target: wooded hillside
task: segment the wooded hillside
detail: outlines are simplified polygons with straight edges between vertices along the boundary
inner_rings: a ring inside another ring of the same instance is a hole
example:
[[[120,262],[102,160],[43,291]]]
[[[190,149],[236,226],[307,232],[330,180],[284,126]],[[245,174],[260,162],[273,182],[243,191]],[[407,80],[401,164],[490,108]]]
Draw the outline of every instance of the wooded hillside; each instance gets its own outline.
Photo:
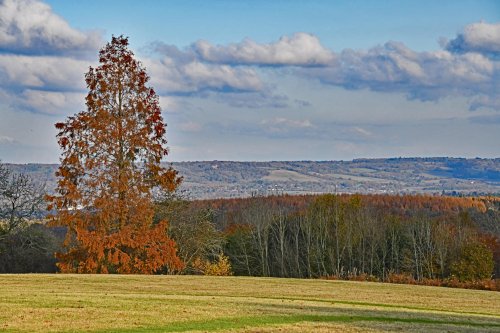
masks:
[[[178,202],[166,202],[159,205],[158,215],[171,219],[173,237],[177,240],[181,257],[185,258],[187,266],[192,268],[195,256],[186,255],[185,243],[196,242],[199,253],[204,253],[205,259],[215,261],[222,252],[228,257],[235,275],[291,277],[329,277],[388,281],[404,279],[414,281],[455,279],[462,282],[484,280],[500,276],[500,201],[496,198],[463,198],[416,195],[412,196],[366,195],[327,195],[316,196],[281,196],[195,201],[184,203],[184,218],[180,218]],[[187,222],[198,228],[204,227],[192,233],[185,241],[180,235]]]

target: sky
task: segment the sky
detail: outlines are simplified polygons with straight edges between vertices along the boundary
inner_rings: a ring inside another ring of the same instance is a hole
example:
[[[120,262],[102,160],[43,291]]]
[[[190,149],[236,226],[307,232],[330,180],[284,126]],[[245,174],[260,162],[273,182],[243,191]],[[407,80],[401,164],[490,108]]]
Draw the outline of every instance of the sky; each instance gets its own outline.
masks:
[[[167,125],[168,161],[225,160],[257,161],[280,160],[349,160],[357,158],[450,156],[492,158],[500,156],[500,0],[448,1],[346,1],[224,0],[134,1],[0,0],[0,161],[12,163],[58,163],[60,154],[54,124],[86,108],[83,101],[87,92],[83,76],[90,66],[98,66],[97,52],[114,36],[129,36],[130,46],[151,77],[149,84],[159,93],[163,115]]]

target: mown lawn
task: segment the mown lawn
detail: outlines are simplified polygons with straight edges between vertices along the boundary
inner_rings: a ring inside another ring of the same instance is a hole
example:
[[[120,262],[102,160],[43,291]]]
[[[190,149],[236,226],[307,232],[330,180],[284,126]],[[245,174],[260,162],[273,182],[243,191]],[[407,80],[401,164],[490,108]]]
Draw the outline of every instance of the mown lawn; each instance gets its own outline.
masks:
[[[82,331],[105,332],[189,332],[193,331],[246,332],[383,332],[387,331],[422,332],[500,332],[500,293],[472,290],[362,282],[236,277],[167,276],[85,275],[59,275],[0,275],[0,331],[13,332],[47,332],[52,331],[67,332]]]

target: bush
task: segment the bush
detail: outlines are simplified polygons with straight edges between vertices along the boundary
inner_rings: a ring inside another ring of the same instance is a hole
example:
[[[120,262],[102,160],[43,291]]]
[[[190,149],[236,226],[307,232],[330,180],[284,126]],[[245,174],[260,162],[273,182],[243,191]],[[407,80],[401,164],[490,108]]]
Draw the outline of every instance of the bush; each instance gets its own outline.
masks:
[[[452,277],[456,277],[460,282],[487,280],[491,279],[494,267],[493,254],[489,248],[483,244],[478,242],[474,242],[464,246],[461,250],[459,258],[451,264],[451,273]]]
[[[228,257],[221,253],[218,257],[217,261],[212,263],[212,262],[198,258],[193,262],[193,269],[201,274],[205,275],[216,276],[228,276],[233,275],[230,262]]]
[[[411,274],[400,274],[392,273],[392,272],[388,274],[385,282],[391,283],[402,284],[417,284],[417,282]]]

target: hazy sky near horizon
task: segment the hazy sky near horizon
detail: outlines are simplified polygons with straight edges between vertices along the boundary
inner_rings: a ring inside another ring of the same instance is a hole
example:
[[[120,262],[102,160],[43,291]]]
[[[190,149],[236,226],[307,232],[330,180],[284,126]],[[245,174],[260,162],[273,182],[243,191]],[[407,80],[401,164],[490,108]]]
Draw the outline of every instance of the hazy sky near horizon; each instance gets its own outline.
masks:
[[[128,35],[133,50],[151,77],[150,83],[159,94],[170,148],[169,161],[203,160],[347,160],[355,158],[429,156],[500,157],[500,1],[450,1],[319,1],[236,1],[228,0],[130,1],[0,0],[0,161],[17,163],[57,163],[60,152],[56,143],[54,123],[84,109],[84,74],[90,66],[96,66],[98,50],[114,35]]]

